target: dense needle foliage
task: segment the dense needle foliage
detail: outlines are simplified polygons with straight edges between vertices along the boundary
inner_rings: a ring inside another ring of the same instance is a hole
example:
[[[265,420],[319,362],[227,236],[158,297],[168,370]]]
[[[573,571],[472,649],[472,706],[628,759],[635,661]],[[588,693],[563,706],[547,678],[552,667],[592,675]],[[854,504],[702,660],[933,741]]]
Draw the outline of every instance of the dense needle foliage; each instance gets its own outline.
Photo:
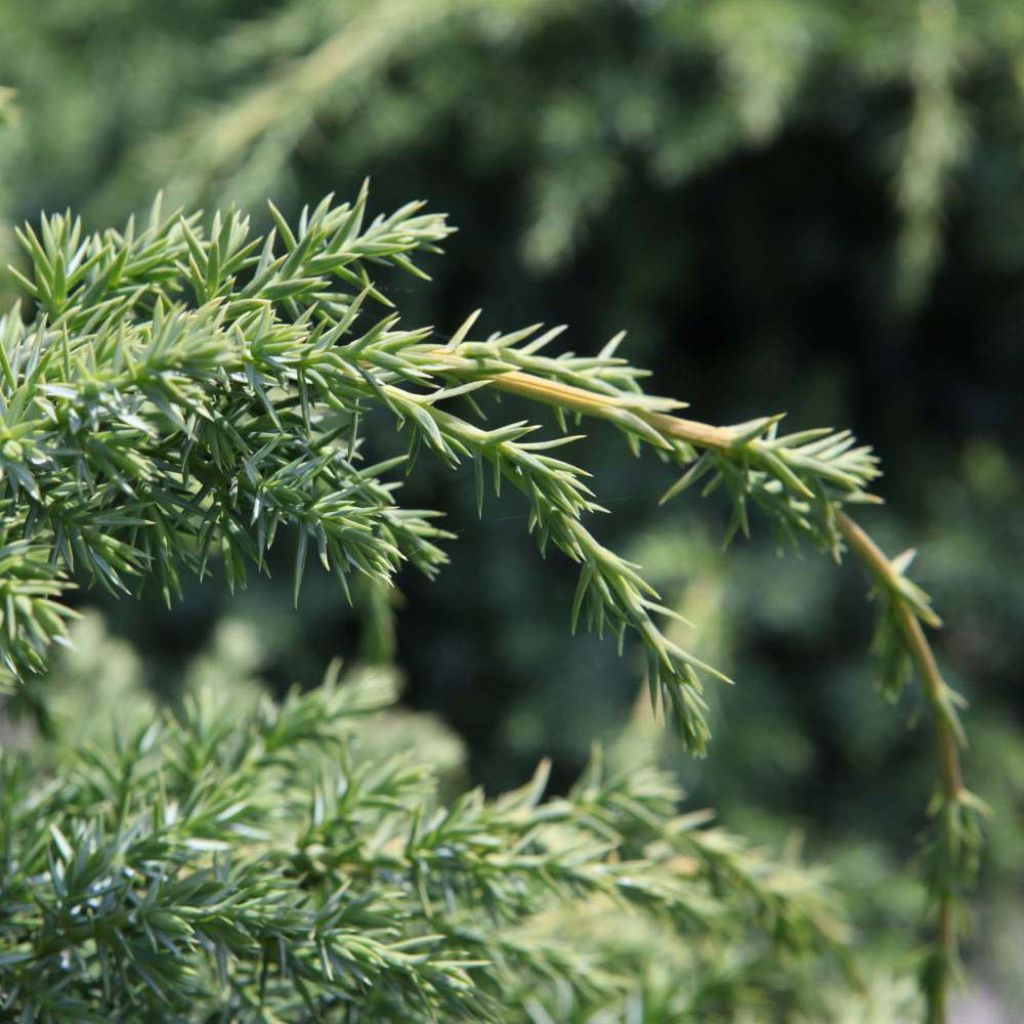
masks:
[[[444,342],[401,323],[370,271],[424,273],[416,261],[451,233],[444,219],[412,205],[367,222],[365,189],[354,204],[322,203],[260,239],[238,213],[164,216],[158,203],[145,223],[88,236],[71,215],[51,216],[20,234],[34,269],[20,279],[36,311],[11,310],[0,320],[4,529],[1,653],[14,694],[34,693],[54,641],[65,641],[73,576],[125,595],[152,585],[173,602],[186,572],[204,577],[219,559],[231,588],[244,585],[286,526],[295,531],[295,596],[313,555],[348,589],[357,578],[385,587],[405,562],[431,576],[443,565],[446,534],[433,514],[398,502],[399,471],[426,457],[473,468],[481,514],[489,488],[521,491],[540,550],[557,547],[579,567],[576,599],[566,618],[643,649],[650,695],[695,754],[709,739],[703,685],[723,675],[668,637],[659,622],[669,611],[636,567],[598,540],[589,521],[601,508],[582,468],[565,458],[570,418],[608,420],[634,449],[678,464],[683,474],[666,499],[694,484],[728,492],[734,511],[728,534],[748,532],[748,511],[759,509],[784,545],[806,540],[838,560],[847,548],[865,563],[876,585],[883,691],[896,697],[916,666],[937,730],[940,775],[925,863],[935,937],[921,976],[930,1019],[941,1020],[956,959],[958,896],[975,869],[978,803],[959,778],[957,698],[938,673],[921,626],[938,624],[926,595],[905,577],[909,556],[889,561],[843,509],[868,502],[877,460],[845,431],[781,431],[779,415],[721,428],[676,416],[681,403],[643,393],[640,372],[616,355],[618,336],[594,357],[545,354],[559,332],[537,328],[475,339],[472,316]],[[80,754],[72,775],[41,786],[15,759],[6,767],[4,921],[12,951],[0,960],[2,997],[30,1019],[88,1019],[93,1012],[233,1013],[262,1020],[306,1010],[314,1019],[430,1019],[432,1014],[505,1019],[520,1003],[534,1019],[585,1019],[598,1008],[652,1020],[711,1014],[807,1012],[834,990],[789,979],[789,955],[804,953],[801,970],[823,971],[822,947],[844,937],[810,875],[780,873],[697,817],[674,817],[679,794],[665,776],[636,768],[607,776],[598,762],[568,800],[542,804],[543,773],[523,793],[488,804],[475,794],[440,808],[424,765],[355,754],[352,717],[387,702],[358,685],[330,685],[276,709],[263,704],[242,727],[204,711],[204,696],[187,697],[179,719],[120,730],[111,754]],[[631,907],[656,927],[709,940],[682,944],[669,992],[655,995],[595,920],[593,959],[571,924]],[[560,434],[537,441],[535,423],[486,420],[483,405],[497,391],[555,408]],[[368,466],[362,452],[372,432],[399,430],[408,452]],[[862,980],[848,998],[878,997]]]
[[[394,680],[387,671],[367,670],[274,705],[238,673],[237,640],[196,670],[179,715],[162,717],[110,669],[92,660],[93,692],[59,694],[54,715],[69,728],[71,716],[89,718],[93,742],[105,736],[110,746],[80,749],[63,739],[49,747],[66,774],[41,791],[24,762],[5,761],[5,851],[2,989],[6,1010],[23,1020],[92,1020],[100,1009],[115,1019],[360,1020],[590,1020],[599,1009],[617,1019],[644,1003],[645,1019],[740,1019],[772,1004],[810,1015],[831,1001],[862,1007],[867,997],[838,984],[826,952],[837,953],[846,933],[818,872],[767,858],[695,813],[678,815],[679,791],[669,775],[628,759],[623,750],[612,765],[599,756],[568,797],[544,802],[545,765],[523,789],[488,802],[476,791],[441,802],[459,747],[427,722],[382,713],[394,698]],[[102,714],[120,700],[135,708],[114,730]],[[883,1004],[913,1006],[912,994],[895,986]],[[117,646],[106,640],[98,651],[116,665]],[[815,993],[813,978],[833,986]]]

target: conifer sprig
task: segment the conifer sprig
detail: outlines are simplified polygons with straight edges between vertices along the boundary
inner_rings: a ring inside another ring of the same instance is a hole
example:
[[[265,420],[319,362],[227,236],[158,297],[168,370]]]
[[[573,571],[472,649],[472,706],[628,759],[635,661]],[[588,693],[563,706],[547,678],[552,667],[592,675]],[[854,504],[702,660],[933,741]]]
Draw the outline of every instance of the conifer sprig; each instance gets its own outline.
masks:
[[[436,542],[446,536],[427,512],[403,509],[394,500],[393,463],[360,466],[363,421],[375,408],[388,410],[409,437],[411,458],[424,447],[447,463],[474,462],[482,500],[484,467],[525,494],[539,546],[555,545],[582,566],[575,615],[597,631],[634,632],[645,648],[651,692],[662,699],[692,750],[702,751],[708,735],[698,673],[722,675],[666,638],[655,620],[665,609],[634,567],[598,541],[582,520],[599,509],[578,467],[547,452],[565,440],[528,441],[537,426],[523,422],[487,429],[451,411],[449,402],[486,382],[446,385],[434,370],[428,331],[400,329],[396,314],[368,315],[367,302],[388,303],[369,276],[373,263],[418,273],[412,254],[432,250],[449,232],[443,217],[421,214],[417,203],[364,226],[366,191],[352,206],[324,203],[303,215],[295,232],[275,211],[277,226],[266,239],[251,238],[247,219],[235,213],[214,217],[207,234],[196,215],[162,215],[157,203],[145,227],[86,236],[71,215],[56,215],[20,233],[33,270],[20,278],[41,311],[29,325],[15,309],[2,320],[5,357],[0,384],[0,459],[10,538],[38,544],[54,590],[78,568],[111,591],[126,592],[152,578],[170,601],[179,591],[181,570],[204,575],[214,552],[222,557],[230,586],[244,584],[247,564],[261,568],[281,523],[299,527],[296,587],[310,549],[345,582],[352,571],[387,581],[406,560],[429,574],[445,560]],[[60,611],[40,603],[41,628],[25,603],[42,584],[11,582],[0,655],[11,673],[41,668],[47,643],[61,636]]]
[[[62,638],[69,613],[59,598],[76,574],[122,594],[153,581],[171,601],[186,570],[204,576],[219,555],[230,585],[244,585],[248,565],[264,570],[266,553],[282,525],[297,531],[296,592],[311,552],[346,585],[353,574],[388,584],[407,561],[430,575],[444,562],[433,512],[403,508],[396,500],[394,471],[423,449],[449,465],[472,463],[482,507],[486,471],[524,493],[539,547],[556,546],[581,567],[572,621],[638,639],[646,655],[648,684],[691,750],[702,753],[708,736],[700,677],[723,675],[668,639],[656,621],[667,610],[636,568],[598,541],[586,520],[601,509],[583,470],[558,451],[573,438],[531,439],[539,428],[528,421],[483,427],[472,415],[486,391],[507,391],[555,408],[564,428],[569,417],[595,416],[615,424],[636,451],[646,445],[684,471],[669,496],[691,485],[727,491],[734,511],[728,534],[748,532],[750,506],[760,507],[781,541],[808,539],[837,559],[846,546],[869,567],[881,596],[876,648],[882,653],[886,694],[896,694],[914,663],[935,716],[942,782],[927,878],[938,915],[939,951],[927,972],[932,1020],[940,1020],[956,950],[955,906],[977,855],[976,804],[959,775],[957,699],[940,676],[920,626],[937,624],[926,596],[905,578],[906,558],[889,562],[842,509],[869,501],[877,460],[846,431],[817,430],[780,434],[778,415],[724,428],[678,417],[680,403],[643,394],[640,372],[616,355],[617,338],[595,357],[544,354],[556,333],[535,328],[476,341],[471,317],[443,347],[424,329],[403,329],[386,298],[370,272],[378,266],[425,276],[415,261],[451,233],[443,217],[422,213],[419,203],[365,223],[366,189],[353,204],[335,205],[330,198],[303,214],[295,230],[272,208],[276,229],[259,239],[241,214],[215,215],[207,228],[197,214],[163,216],[158,203],[144,226],[88,235],[70,214],[51,216],[20,234],[32,268],[18,277],[38,306],[28,322],[17,308],[0,319],[0,503],[4,516],[0,569],[0,658],[13,677],[43,668],[49,644]],[[407,457],[367,465],[368,421],[388,413],[409,441]]]

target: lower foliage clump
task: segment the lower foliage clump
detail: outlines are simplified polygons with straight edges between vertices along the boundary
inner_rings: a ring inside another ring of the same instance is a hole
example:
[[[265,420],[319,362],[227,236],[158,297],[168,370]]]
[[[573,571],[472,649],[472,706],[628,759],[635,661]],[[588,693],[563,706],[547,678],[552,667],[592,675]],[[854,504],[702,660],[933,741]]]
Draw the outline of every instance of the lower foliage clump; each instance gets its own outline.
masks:
[[[797,1020],[866,1019],[883,1008],[889,1021],[912,1011],[916,997],[903,986],[864,982],[849,971],[849,931],[820,871],[766,855],[710,823],[706,811],[678,812],[681,794],[671,775],[632,758],[628,741],[598,753],[568,796],[545,798],[546,766],[521,789],[492,799],[459,787],[461,747],[433,718],[394,711],[395,675],[383,669],[360,669],[276,704],[242,678],[228,642],[193,666],[177,709],[156,713],[117,646],[87,622],[49,711],[48,738],[2,755],[0,1007],[9,1019],[52,1021],[118,1020],[561,1021]],[[74,683],[84,670],[102,677],[91,693]]]

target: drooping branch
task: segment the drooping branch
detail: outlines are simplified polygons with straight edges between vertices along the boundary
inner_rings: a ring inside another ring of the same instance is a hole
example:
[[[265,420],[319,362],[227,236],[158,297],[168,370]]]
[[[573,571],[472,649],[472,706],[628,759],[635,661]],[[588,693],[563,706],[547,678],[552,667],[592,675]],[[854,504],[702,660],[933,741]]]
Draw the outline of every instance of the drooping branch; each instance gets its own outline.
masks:
[[[932,715],[938,757],[939,795],[931,812],[938,820],[939,833],[930,844],[943,862],[933,867],[936,875],[930,896],[936,903],[936,945],[924,978],[931,1022],[945,1021],[949,983],[958,963],[957,912],[963,886],[969,880],[979,840],[977,817],[985,806],[964,787],[960,751],[966,740],[955,707],[963,701],[944,680],[922,624],[941,625],[924,594],[903,576],[911,558],[890,559],[858,523],[842,507],[842,498],[831,496],[835,528],[851,552],[869,572],[878,593],[884,596],[901,638],[904,650],[915,666]],[[711,451],[724,460],[749,458],[750,431],[707,424],[647,408],[574,385],[513,369],[487,376],[495,388],[574,413],[609,420],[627,431],[637,429],[622,414],[637,418],[659,437],[642,436],[648,442],[667,447],[670,439],[698,450]],[[487,365],[446,349],[435,353],[456,377],[479,380]],[[799,485],[800,481],[783,479],[784,485]]]

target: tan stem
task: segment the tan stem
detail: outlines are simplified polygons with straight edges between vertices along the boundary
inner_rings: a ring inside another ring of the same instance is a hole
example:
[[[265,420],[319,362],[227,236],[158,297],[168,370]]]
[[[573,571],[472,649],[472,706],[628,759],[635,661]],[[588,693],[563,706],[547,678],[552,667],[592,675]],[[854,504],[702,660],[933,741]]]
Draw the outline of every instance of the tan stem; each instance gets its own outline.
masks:
[[[598,393],[519,371],[507,371],[490,378],[500,390],[522,396],[570,411],[611,420],[625,408],[663,435],[684,441],[700,447],[724,450],[732,444],[735,438],[730,430],[675,416],[636,408]]]
[[[885,554],[863,529],[843,511],[836,516],[839,529],[850,548],[867,567],[879,584],[885,586],[897,599],[896,607],[900,626],[909,652],[918,670],[929,702],[937,709],[945,702],[946,685],[938,668],[934,654],[919,620],[904,601],[899,601],[897,591],[898,578]],[[959,797],[963,786],[958,743],[951,730],[946,726],[944,717],[936,714],[937,734],[943,791],[947,800],[954,801]]]
[[[897,617],[905,642],[917,668],[933,713],[943,796],[947,803],[955,803],[961,795],[963,784],[959,745],[942,712],[946,686],[920,621],[907,604],[898,598],[896,574],[884,553],[866,532],[843,511],[836,516],[839,529],[850,548],[868,568],[880,586],[886,587],[894,597]],[[940,897],[938,909],[938,940],[946,957],[951,961],[956,957],[957,945],[954,894],[945,890]],[[936,1014],[940,1020],[945,1018],[945,1005],[937,1007]]]

